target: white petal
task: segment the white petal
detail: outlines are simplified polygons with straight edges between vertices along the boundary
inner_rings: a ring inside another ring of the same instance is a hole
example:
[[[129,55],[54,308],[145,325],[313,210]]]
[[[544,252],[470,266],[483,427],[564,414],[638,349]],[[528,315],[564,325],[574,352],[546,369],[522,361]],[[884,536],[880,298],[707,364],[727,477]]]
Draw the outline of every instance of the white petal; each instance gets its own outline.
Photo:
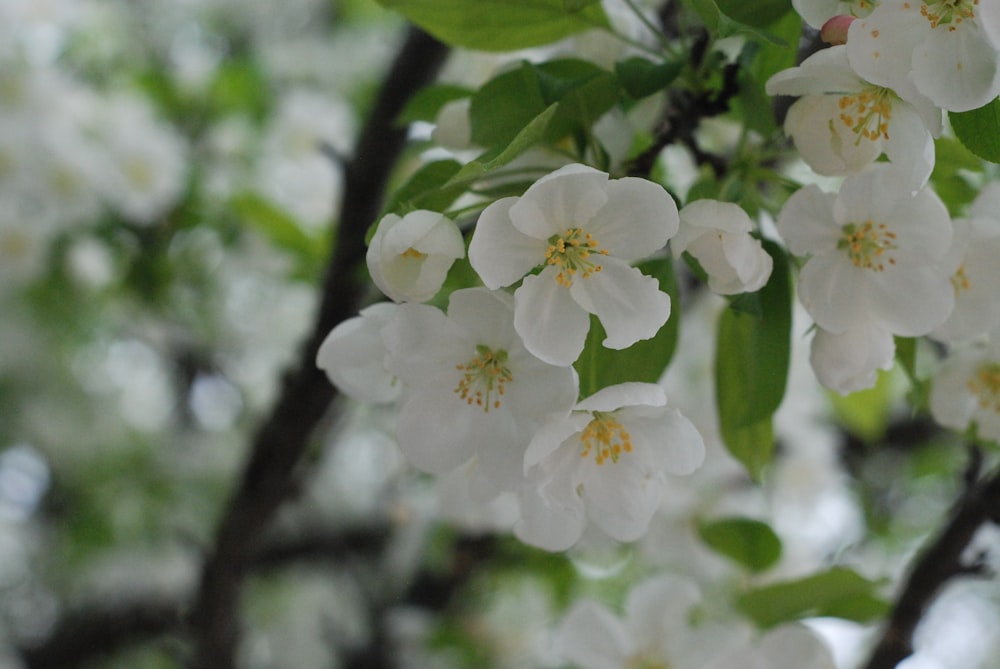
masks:
[[[890,122],[889,137],[882,144],[887,157],[898,170],[902,182],[900,187],[904,190],[917,190],[925,185],[934,166],[935,152],[933,139],[923,120],[909,104],[898,100],[893,106],[893,116]]]
[[[913,51],[913,79],[918,90],[944,109],[957,112],[967,111],[981,107],[995,98],[1000,90],[998,63],[1000,56],[981,30],[972,21],[964,22],[951,32],[950,26],[941,25],[931,30],[929,37]]]
[[[509,294],[501,291],[492,291],[482,288],[457,289],[449,298],[448,317],[464,328],[468,340],[480,345],[485,345],[494,350],[505,350],[509,352],[518,347],[520,343],[514,330],[513,321],[514,310],[513,300]]]
[[[425,387],[419,392],[410,394],[401,407],[397,422],[397,440],[402,453],[414,467],[430,473],[444,473],[464,463],[476,453],[483,413],[481,409],[466,406],[449,390],[439,386],[431,389]]]
[[[890,333],[877,327],[863,323],[840,334],[834,334],[818,328],[811,343],[810,363],[818,379],[824,386],[841,394],[845,394],[872,387],[877,380],[877,370],[892,368],[895,350],[894,341]]]
[[[847,52],[850,65],[862,78],[877,85],[894,89],[903,99],[909,99],[916,89],[910,78],[913,52],[929,31],[929,22],[920,14],[916,3],[905,3],[895,0],[884,0],[870,16],[856,20],[851,25],[848,32]]]
[[[607,182],[605,189],[608,199],[605,205],[594,215],[587,228],[602,248],[609,251],[610,255],[629,261],[645,258],[663,247],[678,230],[678,211],[675,202],[662,186],[642,178],[626,177]]]
[[[652,648],[657,646],[665,634],[672,632],[679,637],[691,627],[691,614],[694,607],[701,599],[698,589],[692,582],[678,576],[664,574],[647,580],[634,587],[628,596],[625,606],[627,630],[631,631],[637,646],[641,648]]]
[[[514,294],[515,304],[514,328],[523,340],[526,349],[540,359],[551,364],[564,366],[572,364],[582,352],[590,323],[588,315],[573,298],[569,290],[557,283],[555,277],[558,272],[555,267],[549,266],[538,275],[528,276]]]
[[[472,358],[475,354],[475,343],[468,340],[462,328],[439,310],[431,306],[411,303],[399,305],[392,317],[381,332],[387,353],[385,364],[387,370],[407,383],[417,384],[454,369],[454,365]]]
[[[838,97],[829,95],[803,97],[790,107],[785,122],[785,131],[793,140],[802,157],[813,170],[820,174],[831,176],[852,174],[862,169],[876,159],[881,152],[881,140],[872,140],[860,136],[843,121]]]
[[[571,496],[563,495],[556,496],[544,495],[538,486],[540,482],[530,479],[523,484],[519,497],[521,516],[514,528],[515,535],[523,542],[536,547],[551,551],[565,551],[577,543],[582,535],[586,522],[583,501],[575,494]]]
[[[831,651],[819,637],[805,626],[798,624],[787,624],[770,631],[760,642],[758,652],[765,661],[764,667],[794,667],[798,669],[835,669],[835,664]]]
[[[583,484],[583,493],[589,518],[601,529],[615,539],[625,542],[635,541],[645,535],[653,515],[658,508],[664,483],[662,476],[651,475],[636,459],[623,456],[616,462],[607,462],[602,465],[590,463]]]
[[[615,349],[624,349],[640,340],[652,338],[665,323],[670,313],[670,297],[659,289],[658,280],[644,275],[638,270],[610,256],[602,260],[603,270],[584,279],[575,280],[570,289],[572,296],[582,308],[598,317],[608,336],[602,345]]]
[[[579,410],[593,412],[593,411],[610,412],[624,407],[637,405],[655,407],[661,407],[666,405],[667,399],[664,389],[657,384],[637,382],[627,382],[605,387],[579,402],[576,407]]]
[[[487,287],[495,289],[515,283],[534,268],[545,261],[544,255],[548,245],[546,238],[535,238],[524,234],[514,227],[510,218],[510,209],[517,202],[517,198],[512,197],[499,200],[488,206],[480,215],[469,246],[469,261]]]
[[[534,436],[525,453],[524,462],[525,471],[552,455],[571,438],[583,430],[590,421],[590,415],[585,413],[575,413],[568,415],[550,415],[536,431]]]
[[[967,428],[977,407],[976,397],[968,390],[968,381],[974,376],[976,368],[984,359],[980,351],[973,349],[967,349],[955,352],[948,356],[940,366],[934,376],[930,400],[930,410],[935,420],[943,426],[962,431]]]
[[[659,417],[630,417],[626,410],[622,412],[621,421],[632,436],[634,445],[645,447],[654,458],[652,465],[658,470],[677,475],[688,475],[700,467],[705,457],[705,448],[703,438],[693,423],[675,409],[666,409]]]
[[[797,190],[787,201],[779,214],[776,225],[791,252],[796,255],[802,256],[835,249],[841,234],[841,226],[833,216],[833,205],[837,197],[835,193],[825,193],[813,184]]]
[[[559,169],[536,182],[510,207],[509,216],[514,226],[525,235],[541,240],[546,240],[571,228],[586,227],[596,213],[607,201],[606,187],[608,179],[607,174],[586,166],[574,164]]]
[[[871,316],[890,332],[904,336],[922,336],[944,323],[954,307],[954,290],[948,278],[939,266],[931,264],[924,264],[914,266],[889,268],[883,272],[872,273],[869,284],[871,288],[867,295],[871,311]]]
[[[628,642],[626,634],[619,619],[604,607],[588,599],[574,604],[557,629],[555,637],[555,650],[561,657],[577,664],[583,669],[621,669],[626,666]]]
[[[867,317],[868,302],[866,297],[870,271],[854,266],[844,252],[828,252],[810,258],[801,269],[798,282],[799,300],[820,327],[835,332],[841,332]]]
[[[771,77],[765,84],[767,95],[785,95],[794,96],[821,95],[834,93],[843,94],[858,92],[867,84],[850,67],[845,46],[834,46],[822,49],[805,59],[799,66],[781,71]]]
[[[381,336],[381,330],[390,321],[396,305],[384,302],[372,305],[361,311],[359,316],[345,321],[334,328],[323,341],[317,353],[317,366],[325,371],[333,384],[346,394],[361,401],[377,403],[395,402],[403,385],[385,369],[386,348]]]

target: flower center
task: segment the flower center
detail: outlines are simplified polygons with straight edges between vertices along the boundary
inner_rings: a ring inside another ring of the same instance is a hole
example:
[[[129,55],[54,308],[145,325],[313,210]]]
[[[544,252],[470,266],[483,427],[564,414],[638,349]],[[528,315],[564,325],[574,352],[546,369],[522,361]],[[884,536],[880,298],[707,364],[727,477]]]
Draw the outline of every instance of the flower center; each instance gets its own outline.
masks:
[[[964,20],[976,18],[974,7],[978,4],[978,0],[937,0],[932,2],[926,2],[921,5],[920,12],[929,22],[932,29],[936,28],[940,25],[945,25],[952,33]]]
[[[410,247],[400,254],[400,257],[410,259],[421,259],[426,257],[426,254],[422,253],[411,247]]]
[[[971,287],[971,281],[968,276],[964,264],[962,264],[950,278],[952,284],[956,295],[965,290],[969,290]]]
[[[607,255],[608,251],[599,248],[599,242],[580,228],[569,228],[561,235],[554,235],[548,239],[549,246],[545,254],[547,264],[558,266],[560,270],[556,277],[556,281],[561,285],[568,287],[572,285],[574,275],[579,272],[583,279],[602,270],[602,266],[591,259],[591,255]]]
[[[883,261],[884,252],[896,249],[896,234],[888,230],[887,224],[876,224],[870,220],[859,224],[852,223],[842,227],[843,235],[836,245],[838,249],[846,250],[849,257],[856,267],[882,272],[885,268]],[[895,265],[895,259],[887,256],[885,260],[891,265]]]
[[[609,459],[616,464],[623,453],[631,453],[633,449],[630,433],[610,414],[595,411],[592,418],[579,437],[583,447],[580,455],[585,458],[593,455],[596,464],[602,465]]]
[[[506,365],[508,357],[507,351],[501,350],[494,351],[485,345],[477,345],[475,356],[466,363],[456,365],[456,369],[464,374],[453,391],[470,406],[478,406],[488,413],[491,408],[500,408],[507,384],[513,381],[513,374]]]
[[[977,399],[979,407],[984,410],[990,410],[996,413],[1000,413],[1000,363],[993,362],[983,364],[977,369],[975,374],[967,383],[967,388]]]
[[[875,86],[871,86],[858,93],[840,97],[839,102],[840,113],[839,117],[842,123],[857,135],[856,146],[863,138],[873,141],[889,138],[888,131],[892,108],[892,93],[889,89]]]

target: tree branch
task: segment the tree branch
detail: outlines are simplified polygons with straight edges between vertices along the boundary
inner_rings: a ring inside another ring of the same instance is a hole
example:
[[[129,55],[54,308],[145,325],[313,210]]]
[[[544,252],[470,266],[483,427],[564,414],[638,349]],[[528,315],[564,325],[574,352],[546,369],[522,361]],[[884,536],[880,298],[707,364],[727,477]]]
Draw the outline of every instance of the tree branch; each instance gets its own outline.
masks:
[[[301,465],[311,435],[336,393],[325,376],[315,365],[316,351],[333,326],[356,313],[365,289],[359,271],[365,254],[364,234],[379,212],[385,186],[406,141],[406,131],[392,123],[411,94],[434,78],[447,53],[446,47],[418,29],[412,29],[393,63],[345,171],[345,194],[340,213],[334,252],[323,284],[321,305],[311,334],[303,347],[296,368],[284,377],[280,396],[269,418],[261,425],[253,441],[246,468],[217,529],[214,547],[204,563],[191,615],[190,633],[195,644],[190,669],[232,669],[239,636],[238,598],[252,554],[277,509],[293,493],[296,469]]]
[[[903,660],[913,654],[913,635],[924,614],[946,582],[957,576],[982,573],[982,566],[979,562],[963,563],[962,555],[978,530],[983,524],[996,518],[1000,508],[1000,468],[983,480],[979,475],[980,460],[973,451],[970,468],[965,473],[966,489],[953,506],[950,519],[936,538],[925,549],[913,565],[878,641],[863,669],[893,669]]]

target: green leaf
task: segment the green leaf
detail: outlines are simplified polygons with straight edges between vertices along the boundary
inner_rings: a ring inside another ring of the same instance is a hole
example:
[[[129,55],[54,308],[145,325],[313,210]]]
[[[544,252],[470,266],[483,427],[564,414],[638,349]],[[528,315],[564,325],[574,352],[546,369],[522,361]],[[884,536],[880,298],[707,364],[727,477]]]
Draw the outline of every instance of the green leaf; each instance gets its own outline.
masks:
[[[499,75],[488,82],[473,95],[470,104],[471,139],[474,144],[487,148],[507,144],[530,122],[552,104],[559,103],[558,112],[548,127],[546,140],[556,142],[567,136],[586,131],[619,100],[619,84],[614,75],[588,62],[575,59],[563,59],[535,65],[525,62],[519,67]]]
[[[687,0],[688,4],[693,8],[710,31],[720,37],[727,37],[740,33],[748,33],[777,46],[788,48],[789,44],[785,39],[767,30],[762,30],[761,26],[780,18],[784,13],[777,14],[769,11],[765,16],[774,18],[767,22],[758,25],[758,21],[754,19],[754,24],[748,24],[736,19],[725,13],[720,8],[720,3],[715,0]],[[752,14],[757,2],[745,4],[749,5],[746,10],[741,10],[740,15]],[[766,3],[770,6],[770,0]]]
[[[422,89],[412,96],[395,120],[398,125],[405,125],[417,121],[434,122],[442,107],[452,101],[470,97],[474,92],[470,89],[457,85],[447,84],[437,84]]]
[[[601,0],[563,0],[564,9],[568,12],[577,12],[591,5],[596,4],[601,2]]]
[[[660,63],[656,63],[640,57],[632,57],[615,63],[615,73],[625,92],[633,99],[642,99],[665,89],[678,77],[685,64],[683,60],[672,60]]]
[[[827,395],[839,424],[849,432],[867,443],[876,444],[885,434],[892,414],[891,409],[898,396],[896,378],[893,372],[880,370],[876,384],[871,388],[844,395],[830,391]]]
[[[495,77],[482,86],[471,98],[469,113],[472,143],[485,148],[508,143],[530,122],[549,105],[543,97],[537,69],[529,63],[525,62],[518,67]]]
[[[978,157],[993,163],[1000,163],[1000,97],[980,108],[965,112],[949,112],[949,119],[956,135],[963,145]]]
[[[763,246],[772,257],[774,265],[770,280],[759,293],[761,317],[730,309],[723,311],[719,323],[715,367],[716,395],[723,441],[732,454],[744,464],[754,479],[759,479],[764,465],[769,461],[774,446],[770,418],[782,401],[787,380],[790,351],[791,309],[791,290],[788,262],[783,250],[775,242],[765,241]]]
[[[449,206],[464,192],[464,188],[457,186],[445,187],[446,183],[460,171],[462,165],[454,160],[440,160],[425,164],[412,174],[405,183],[395,190],[383,213],[394,212],[402,215],[416,209],[427,209],[435,211],[443,211]]]
[[[486,152],[466,165],[442,187],[448,188],[484,177],[493,171],[507,164],[530,148],[540,143],[545,139],[548,127],[557,110],[558,103],[554,103],[534,118],[505,146],[502,145],[500,151],[495,150]]]
[[[442,41],[452,45],[486,51],[509,51],[548,44],[586,29],[608,26],[607,18],[600,5],[589,0],[378,0],[382,5],[398,12]]]
[[[660,289],[670,295],[672,304],[671,314],[666,323],[653,338],[640,341],[623,350],[606,349],[602,343],[606,335],[597,317],[591,316],[591,326],[583,352],[575,365],[581,380],[581,395],[586,397],[607,386],[630,381],[657,382],[667,367],[675,351],[679,335],[680,315],[679,290],[671,258],[663,257],[639,263],[637,267],[644,273],[654,277],[659,281]]]
[[[230,201],[230,206],[242,220],[264,235],[276,246],[290,253],[299,260],[297,276],[304,277],[312,277],[317,273],[322,265],[326,250],[323,240],[309,236],[291,216],[259,194],[249,191],[234,196]]]
[[[836,567],[802,579],[769,585],[744,593],[737,601],[737,606],[760,627],[769,628],[784,622],[798,620],[806,617],[831,616],[859,622],[867,622],[884,616],[890,606],[876,594],[879,584],[865,578],[848,568]]]
[[[756,572],[762,571],[772,566],[780,559],[782,548],[781,540],[767,524],[756,520],[738,517],[700,522],[698,528],[701,539],[715,551]]]
[[[750,3],[746,0],[716,0],[717,7],[722,13],[737,22],[750,26],[760,28],[767,27],[781,18],[787,13],[792,11],[791,0],[754,0]]]

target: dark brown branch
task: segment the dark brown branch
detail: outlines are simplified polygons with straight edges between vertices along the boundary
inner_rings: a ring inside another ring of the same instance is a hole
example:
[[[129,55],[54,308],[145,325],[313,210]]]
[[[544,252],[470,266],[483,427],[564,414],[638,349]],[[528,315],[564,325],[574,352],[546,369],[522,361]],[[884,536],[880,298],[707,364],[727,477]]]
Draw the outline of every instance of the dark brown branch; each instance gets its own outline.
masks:
[[[359,270],[365,254],[364,233],[379,212],[387,180],[405,144],[405,129],[394,126],[393,121],[413,92],[433,80],[447,52],[446,47],[421,31],[411,29],[387,77],[345,171],[345,195],[340,213],[334,252],[323,285],[321,306],[313,329],[301,352],[297,366],[285,376],[275,409],[255,434],[245,471],[218,526],[213,549],[205,561],[191,616],[191,634],[195,649],[189,666],[193,669],[231,669],[239,636],[239,594],[252,556],[262,535],[280,505],[290,497],[313,430],[326,411],[335,393],[324,374],[315,367],[315,355],[321,342],[333,326],[356,313],[365,290]]]
[[[950,519],[939,534],[925,549],[913,565],[894,606],[886,625],[864,669],[893,669],[903,660],[912,654],[914,633],[924,614],[945,584],[956,576],[981,574],[983,570],[981,560],[975,560],[971,564],[963,562],[962,556],[978,530],[983,524],[995,518],[1000,510],[1000,468],[983,480],[978,475],[979,461],[974,453],[970,468],[965,474],[967,488],[952,508]]]

